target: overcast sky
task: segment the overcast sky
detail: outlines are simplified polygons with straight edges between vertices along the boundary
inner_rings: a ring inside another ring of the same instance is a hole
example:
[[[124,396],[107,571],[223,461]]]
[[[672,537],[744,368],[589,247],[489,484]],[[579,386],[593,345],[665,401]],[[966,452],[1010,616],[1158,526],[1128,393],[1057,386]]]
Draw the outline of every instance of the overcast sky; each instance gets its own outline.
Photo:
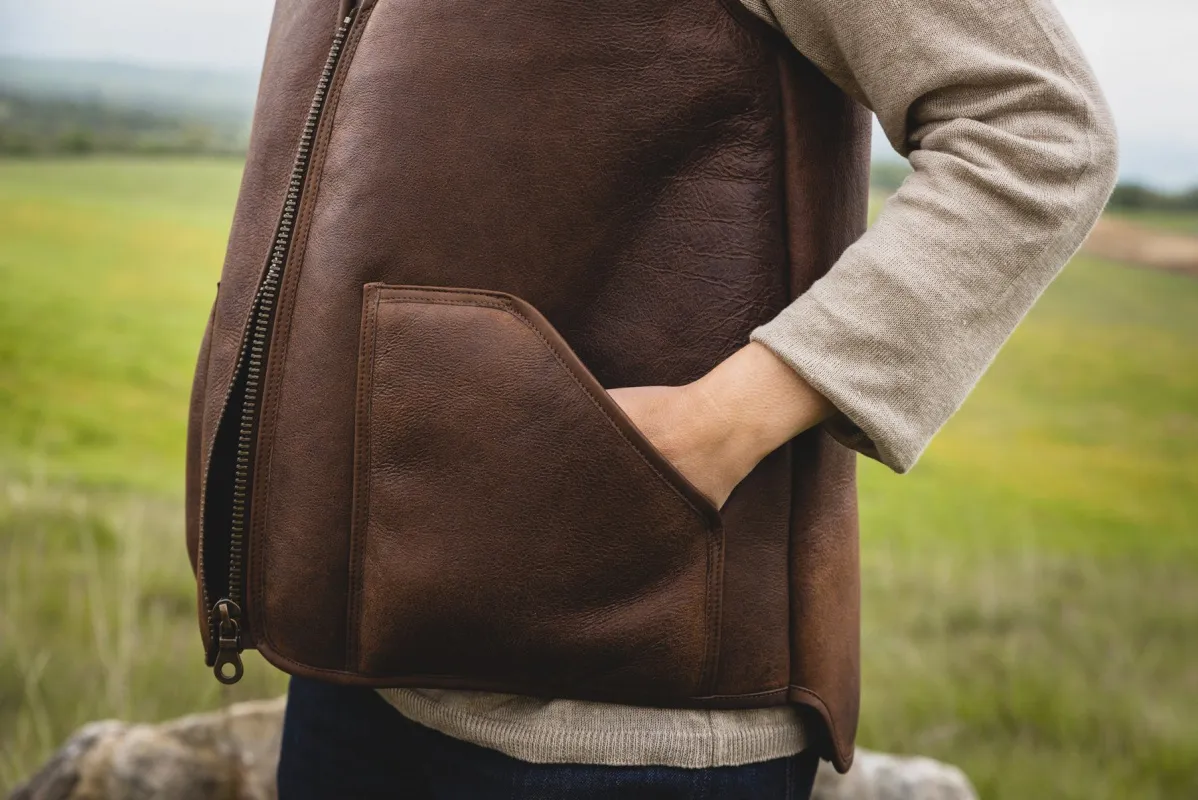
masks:
[[[1124,176],[1176,186],[1198,183],[1198,0],[1057,0],[1096,70],[1114,108],[1124,145]],[[0,53],[61,58],[103,59],[146,64],[199,66],[241,70],[258,68],[273,4],[268,0],[0,0]]]

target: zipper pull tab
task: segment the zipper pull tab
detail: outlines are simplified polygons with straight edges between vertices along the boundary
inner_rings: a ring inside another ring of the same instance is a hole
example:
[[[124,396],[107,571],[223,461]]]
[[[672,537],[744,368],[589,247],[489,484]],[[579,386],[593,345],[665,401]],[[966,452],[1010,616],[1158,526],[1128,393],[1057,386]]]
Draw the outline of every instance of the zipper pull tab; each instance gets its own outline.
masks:
[[[239,621],[240,609],[234,602],[223,599],[216,603],[210,614],[209,625],[212,637],[210,648],[214,656],[211,660],[215,677],[223,684],[229,685],[237,683],[244,674],[243,664],[240,656],[241,650]]]

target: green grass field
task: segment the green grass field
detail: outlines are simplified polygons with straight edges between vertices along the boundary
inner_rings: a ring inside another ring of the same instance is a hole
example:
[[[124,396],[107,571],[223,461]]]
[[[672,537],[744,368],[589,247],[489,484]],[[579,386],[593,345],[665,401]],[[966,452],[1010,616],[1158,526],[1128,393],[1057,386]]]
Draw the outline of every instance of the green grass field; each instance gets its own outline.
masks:
[[[862,462],[865,687],[861,743],[872,748],[929,755],[962,765],[986,798],[1198,798],[1198,280],[1078,258],[1013,337],[982,384],[909,476],[896,477],[875,464]],[[202,664],[180,516],[182,442],[193,357],[217,276],[240,167],[234,162],[0,162],[0,786],[0,792],[38,764],[77,724],[103,716],[155,719],[282,689],[281,676],[256,659],[234,691],[218,687]]]
[[[1198,236],[1198,213],[1182,211],[1134,210],[1126,209],[1118,213],[1119,217],[1153,228],[1164,231]]]

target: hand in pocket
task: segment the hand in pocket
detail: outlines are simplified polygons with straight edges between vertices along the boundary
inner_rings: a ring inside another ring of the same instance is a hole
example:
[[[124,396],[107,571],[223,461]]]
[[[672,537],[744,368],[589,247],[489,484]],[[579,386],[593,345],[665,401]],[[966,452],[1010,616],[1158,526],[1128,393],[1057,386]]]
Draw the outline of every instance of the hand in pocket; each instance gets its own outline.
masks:
[[[693,384],[685,386],[647,386],[620,388],[609,391],[610,396],[651,443],[701,492],[718,507],[722,506],[738,483],[745,477],[757,460],[745,466],[745,458],[736,455],[728,445],[736,437],[706,397],[695,391]]]
[[[722,507],[732,492],[760,460],[794,436],[828,417],[835,408],[766,348],[755,343],[742,348],[697,381],[683,386],[639,386],[609,390],[610,396],[651,443],[701,492],[718,507]]]

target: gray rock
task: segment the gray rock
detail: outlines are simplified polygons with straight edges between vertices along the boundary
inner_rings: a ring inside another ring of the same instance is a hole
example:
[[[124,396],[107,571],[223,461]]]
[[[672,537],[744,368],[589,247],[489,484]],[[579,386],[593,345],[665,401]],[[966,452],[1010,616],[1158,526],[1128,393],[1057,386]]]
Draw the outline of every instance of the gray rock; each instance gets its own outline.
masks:
[[[852,769],[845,775],[838,775],[828,764],[823,764],[817,777],[813,800],[977,800],[977,794],[969,780],[959,768],[929,758],[899,756],[868,751],[858,748]]]
[[[285,699],[274,700],[236,704],[220,712],[192,715],[159,725],[133,725],[117,721],[94,722],[78,730],[33,778],[10,795],[10,800],[275,800],[275,774]],[[824,764],[817,779],[814,800],[976,800],[977,796],[965,775],[957,768],[927,758],[894,756],[858,750],[853,770],[843,777]]]
[[[237,704],[218,712],[188,716],[159,725],[133,725],[116,721],[93,722],[78,730],[35,776],[12,793],[9,800],[273,800],[275,796],[275,766],[278,758],[284,698]]]

